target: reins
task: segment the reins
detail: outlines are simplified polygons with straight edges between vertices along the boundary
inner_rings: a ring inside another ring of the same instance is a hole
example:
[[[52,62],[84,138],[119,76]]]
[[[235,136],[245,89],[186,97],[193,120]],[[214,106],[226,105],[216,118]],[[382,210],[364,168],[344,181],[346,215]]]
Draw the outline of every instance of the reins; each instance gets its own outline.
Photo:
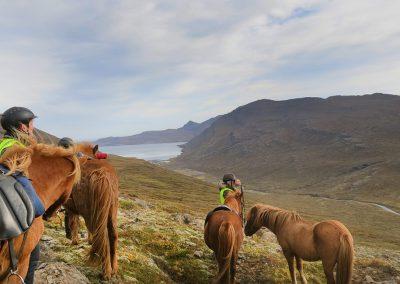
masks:
[[[246,217],[245,210],[245,203],[244,192],[243,190],[244,188],[241,184],[241,194],[242,192],[241,199],[242,214],[241,218],[242,216],[242,224],[244,228],[245,225],[245,215]]]
[[[8,244],[10,260],[10,265],[8,269],[0,276],[0,280],[7,278],[7,282],[8,282],[10,277],[15,276],[16,276],[20,279],[21,283],[25,283],[24,280],[21,275],[18,274],[18,262],[22,254],[23,250],[25,246],[28,233],[28,231],[23,234],[23,240],[20,248],[18,253],[17,255],[14,249],[14,239],[7,240]]]

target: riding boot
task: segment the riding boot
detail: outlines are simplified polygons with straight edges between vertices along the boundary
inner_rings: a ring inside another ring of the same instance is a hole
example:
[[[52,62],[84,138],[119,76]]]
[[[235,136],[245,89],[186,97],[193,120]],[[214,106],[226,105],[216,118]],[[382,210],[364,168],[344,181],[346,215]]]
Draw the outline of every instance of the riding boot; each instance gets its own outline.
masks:
[[[34,274],[37,267],[39,263],[40,251],[40,246],[38,243],[37,245],[30,255],[29,267],[25,281],[26,284],[33,284],[34,282]]]

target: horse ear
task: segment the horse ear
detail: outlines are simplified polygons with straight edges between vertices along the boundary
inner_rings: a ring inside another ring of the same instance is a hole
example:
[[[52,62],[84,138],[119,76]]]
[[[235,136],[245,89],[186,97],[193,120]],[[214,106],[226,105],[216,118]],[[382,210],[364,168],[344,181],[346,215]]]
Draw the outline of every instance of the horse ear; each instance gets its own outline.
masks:
[[[93,148],[93,154],[97,154],[96,153],[98,150],[99,146],[97,145],[96,144]]]

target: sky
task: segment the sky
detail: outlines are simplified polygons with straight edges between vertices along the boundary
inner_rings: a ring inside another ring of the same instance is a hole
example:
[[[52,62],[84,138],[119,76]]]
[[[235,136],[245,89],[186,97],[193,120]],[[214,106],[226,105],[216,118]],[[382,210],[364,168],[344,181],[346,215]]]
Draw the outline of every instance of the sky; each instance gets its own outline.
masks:
[[[374,0],[340,1],[289,0],[237,1],[133,1],[54,1],[0,1],[0,112],[12,106],[30,107],[38,117],[35,126],[60,137],[67,136],[80,140],[91,140],[102,137],[130,135],[144,131],[180,127],[189,120],[200,122],[217,115],[227,113],[242,105],[260,99],[282,100],[307,96],[328,97],[334,95],[358,95],[377,92],[400,94],[400,1]]]

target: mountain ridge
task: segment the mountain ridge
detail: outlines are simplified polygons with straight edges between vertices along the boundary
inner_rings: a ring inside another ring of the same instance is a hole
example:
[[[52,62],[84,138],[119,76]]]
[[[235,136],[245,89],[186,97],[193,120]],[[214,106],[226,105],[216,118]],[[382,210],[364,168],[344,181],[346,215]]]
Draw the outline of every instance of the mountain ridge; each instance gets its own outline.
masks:
[[[395,173],[400,171],[400,149],[398,141],[400,140],[400,96],[376,93],[370,95],[358,96],[335,96],[324,99],[308,97],[281,101],[259,100],[240,107],[223,116],[205,131],[184,145],[182,154],[173,160],[172,166],[192,169],[219,176],[223,173],[223,169],[228,167],[252,185],[253,189],[265,191],[296,191],[330,197],[353,198],[357,197],[367,201],[381,202],[400,208],[400,181]],[[379,194],[375,193],[377,186],[380,190]]]
[[[189,121],[181,127],[176,129],[171,129],[151,131],[147,131],[137,134],[129,136],[109,137],[97,139],[94,143],[104,146],[126,145],[145,144],[169,143],[178,142],[187,142],[210,126],[210,125],[220,117],[218,116],[199,123]]]

